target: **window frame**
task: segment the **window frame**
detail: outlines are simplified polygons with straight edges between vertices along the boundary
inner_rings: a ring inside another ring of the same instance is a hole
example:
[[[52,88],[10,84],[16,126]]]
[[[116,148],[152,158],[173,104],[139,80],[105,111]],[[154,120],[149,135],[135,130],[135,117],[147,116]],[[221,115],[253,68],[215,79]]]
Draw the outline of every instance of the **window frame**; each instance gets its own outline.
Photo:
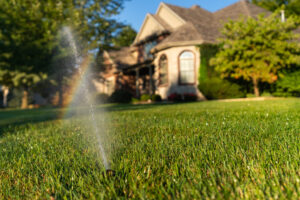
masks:
[[[184,49],[186,50],[181,51],[178,56],[178,62],[177,60],[178,68],[178,81],[179,85],[195,85],[196,83],[196,56],[195,52],[193,52],[193,51],[189,49]],[[193,59],[194,75],[194,82],[192,83],[182,83],[181,80],[181,61],[180,63],[181,59],[180,60],[181,55],[185,52],[189,52],[193,54]]]
[[[167,86],[169,83],[169,67],[168,58],[166,54],[161,54],[163,55],[160,55],[158,62],[158,66],[159,68],[158,72],[159,78],[158,80],[160,81],[158,82],[160,87]],[[161,83],[161,60],[164,56],[166,59],[166,68],[167,78],[167,82],[165,83]]]

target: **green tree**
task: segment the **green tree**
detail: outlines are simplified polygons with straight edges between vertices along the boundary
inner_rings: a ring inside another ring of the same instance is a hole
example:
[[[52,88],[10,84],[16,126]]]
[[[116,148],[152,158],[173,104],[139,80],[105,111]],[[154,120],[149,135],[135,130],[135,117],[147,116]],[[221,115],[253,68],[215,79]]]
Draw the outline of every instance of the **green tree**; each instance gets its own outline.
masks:
[[[259,83],[262,82],[273,83],[277,80],[279,71],[284,68],[287,68],[294,64],[300,63],[299,48],[299,44],[296,40],[297,35],[292,32],[299,24],[299,18],[293,17],[294,16],[287,18],[286,22],[281,22],[278,11],[267,17],[260,15],[257,19],[253,18],[242,19],[236,22],[231,21],[225,25],[222,32],[223,36],[221,40],[222,47],[215,57],[211,60],[211,64],[216,65],[216,70],[220,72],[222,77],[226,77],[238,79],[242,78],[247,81],[252,81],[255,95],[259,97]]]
[[[112,42],[115,48],[116,47],[118,48],[123,47],[130,46],[134,40],[137,34],[135,30],[130,26],[126,26],[122,27],[115,37],[114,37]]]
[[[273,11],[282,8],[283,5],[284,7],[285,12],[286,10],[287,16],[292,15],[296,15],[300,16],[300,1],[298,0],[252,0],[253,3],[268,10]]]
[[[0,84],[11,84],[15,87],[23,89],[22,107],[26,109],[27,105],[28,92],[36,83],[57,72],[53,67],[52,62],[54,54],[58,52],[56,50],[60,44],[56,37],[60,29],[64,26],[71,26],[75,34],[79,44],[81,44],[80,49],[85,52],[106,45],[111,37],[111,34],[122,26],[110,17],[118,13],[122,7],[123,0],[42,0],[13,0],[15,1],[0,0]]]

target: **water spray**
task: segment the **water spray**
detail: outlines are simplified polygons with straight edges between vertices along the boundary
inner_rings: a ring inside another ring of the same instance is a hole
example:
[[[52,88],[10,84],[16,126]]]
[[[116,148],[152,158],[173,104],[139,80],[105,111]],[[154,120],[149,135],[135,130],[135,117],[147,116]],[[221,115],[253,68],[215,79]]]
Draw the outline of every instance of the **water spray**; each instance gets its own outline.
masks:
[[[105,176],[107,177],[111,177],[116,175],[115,171],[111,169],[106,156],[105,151],[103,147],[102,140],[99,134],[99,130],[96,121],[94,111],[94,106],[92,102],[92,100],[88,94],[89,93],[89,89],[85,81],[83,81],[82,84],[84,95],[83,94],[85,101],[89,106],[89,112],[90,120],[92,123],[92,127],[95,133],[97,140],[104,167],[105,167]],[[78,69],[78,73],[81,80],[84,80],[84,68],[87,68],[90,62],[90,57],[87,57],[83,59],[79,56],[79,53],[73,36],[70,28],[68,27],[64,27],[62,31],[65,36],[66,36],[72,52],[70,52],[74,55],[75,59],[74,66]]]

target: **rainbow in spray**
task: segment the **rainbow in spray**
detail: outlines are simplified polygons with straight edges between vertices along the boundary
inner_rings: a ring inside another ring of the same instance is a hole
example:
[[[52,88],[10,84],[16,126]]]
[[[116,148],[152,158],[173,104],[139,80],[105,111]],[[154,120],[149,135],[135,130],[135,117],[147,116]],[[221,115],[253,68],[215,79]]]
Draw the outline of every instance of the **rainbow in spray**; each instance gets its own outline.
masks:
[[[100,134],[98,124],[95,117],[95,111],[92,99],[89,93],[88,81],[88,74],[92,59],[91,56],[87,56],[83,57],[84,56],[79,55],[75,40],[71,30],[69,27],[64,27],[61,34],[64,34],[70,46],[70,50],[74,58],[74,67],[77,69],[75,74],[73,75],[71,87],[69,87],[68,91],[65,96],[65,108],[61,114],[61,116],[63,119],[73,103],[74,99],[79,97],[83,99],[84,105],[84,109],[88,111],[89,122],[97,139],[98,144],[103,163],[106,170],[109,169],[109,164],[102,143],[103,139]]]

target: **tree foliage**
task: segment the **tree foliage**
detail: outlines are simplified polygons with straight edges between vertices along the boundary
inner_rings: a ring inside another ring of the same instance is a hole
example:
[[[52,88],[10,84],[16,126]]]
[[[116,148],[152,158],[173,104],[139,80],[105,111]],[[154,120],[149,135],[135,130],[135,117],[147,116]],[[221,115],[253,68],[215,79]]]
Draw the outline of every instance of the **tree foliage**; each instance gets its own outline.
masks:
[[[16,0],[10,1],[4,0],[0,0],[0,84],[16,87],[23,88],[25,92],[38,82],[44,79],[54,71],[51,62],[55,53],[57,53],[57,49],[60,44],[57,38],[59,30],[64,26],[71,26],[75,34],[79,44],[83,44],[80,49],[86,51],[104,46],[111,42],[111,34],[123,25],[110,18],[119,12],[122,7],[123,0],[42,0]]]
[[[273,11],[277,10],[277,9],[282,8],[283,5],[284,7],[285,12],[286,10],[287,16],[293,15],[297,15],[300,16],[300,1],[298,0],[252,0],[253,3],[268,10]]]
[[[291,72],[286,72],[282,74],[276,84],[276,90],[274,94],[277,96],[293,96],[300,97],[300,71],[298,68],[298,70]]]
[[[137,33],[136,32],[130,25],[122,27],[115,37],[114,37],[112,42],[115,48],[116,47],[118,48],[123,47],[130,46],[133,42],[135,38]]]
[[[221,39],[222,47],[216,56],[216,57],[211,60],[211,64],[216,65],[216,70],[220,72],[223,77],[228,77],[237,79],[242,78],[247,81],[252,81],[256,96],[259,96],[259,83],[261,82],[274,83],[278,78],[279,69],[291,67],[294,64],[300,63],[299,48],[299,44],[296,39],[297,35],[292,32],[299,25],[299,18],[294,17],[290,17],[283,23],[280,19],[278,11],[267,17],[260,15],[257,19],[253,18],[244,18],[236,22],[231,21],[225,25],[222,32],[223,36]]]

